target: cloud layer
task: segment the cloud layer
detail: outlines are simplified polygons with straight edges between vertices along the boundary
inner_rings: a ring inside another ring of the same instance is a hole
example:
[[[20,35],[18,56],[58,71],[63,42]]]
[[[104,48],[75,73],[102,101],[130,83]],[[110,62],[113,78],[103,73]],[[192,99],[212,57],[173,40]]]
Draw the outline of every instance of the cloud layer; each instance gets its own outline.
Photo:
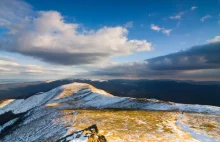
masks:
[[[218,42],[215,43],[202,45],[193,47],[187,50],[178,52],[176,53],[170,54],[163,56],[161,56],[154,58],[146,60],[148,62],[148,66],[152,69],[157,70],[186,70],[205,69],[211,69],[220,68],[220,55],[219,57],[220,49],[220,43]]]
[[[151,48],[151,43],[144,40],[140,40],[134,39],[130,40],[127,38],[128,32],[126,28],[121,26],[113,27],[103,27],[99,29],[95,30],[86,30],[80,25],[76,23],[67,23],[64,18],[59,12],[53,11],[42,11],[38,12],[35,12],[35,17],[29,15],[25,17],[22,13],[22,16],[18,16],[14,15],[14,18],[9,20],[6,15],[0,19],[1,23],[4,23],[0,25],[0,26],[8,29],[8,33],[1,38],[0,43],[0,49],[11,52],[21,53],[21,54],[30,56],[35,57],[44,61],[57,64],[68,65],[72,65],[91,64],[99,62],[106,60],[114,56],[126,55],[131,54],[137,52],[150,51],[152,47]],[[131,27],[133,23],[127,23],[125,27]],[[27,6],[22,3],[18,3],[19,4],[27,9]],[[5,5],[6,9],[11,5]],[[11,1],[11,3],[17,3],[16,1]],[[16,23],[12,20],[16,18]],[[3,1],[3,3],[7,3],[7,1]],[[6,22],[1,22],[3,21],[8,21]],[[1,9],[0,13],[2,13]]]
[[[70,75],[74,75],[72,71],[65,70],[58,67],[56,68],[50,68],[37,65],[29,64],[21,64],[15,61],[17,60],[17,59],[10,57],[1,55],[0,58],[0,77],[2,78],[6,77],[7,79],[10,78],[31,78],[40,79],[47,78],[45,79],[55,78],[53,77],[57,78],[66,77]]]
[[[192,47],[187,50],[178,52],[171,54],[154,58],[148,59],[144,62],[123,63],[119,63],[111,64],[107,67],[95,69],[89,74],[92,76],[96,76],[110,78],[130,78],[134,79],[134,78],[138,79],[142,78],[155,79],[182,79],[205,80],[220,80],[220,57],[218,53],[220,53],[220,42],[213,43]]]

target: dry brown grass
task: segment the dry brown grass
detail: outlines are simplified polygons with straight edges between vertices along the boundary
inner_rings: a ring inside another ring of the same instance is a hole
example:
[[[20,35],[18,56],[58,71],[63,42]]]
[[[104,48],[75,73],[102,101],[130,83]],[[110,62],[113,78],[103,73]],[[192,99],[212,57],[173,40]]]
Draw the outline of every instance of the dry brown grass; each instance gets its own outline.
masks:
[[[211,137],[218,139],[220,142],[220,116],[214,115],[202,114],[198,114],[189,113],[185,114],[185,123],[186,123],[194,130],[201,133],[204,131]]]
[[[65,121],[64,125],[69,128],[68,135],[74,131],[83,129],[93,124],[97,124],[97,125],[100,130],[100,134],[105,135],[109,141],[150,141],[175,141],[179,140],[186,139],[193,141],[192,137],[187,133],[181,131],[175,124],[175,120],[177,116],[177,113],[173,112],[149,111],[135,111],[131,110],[127,111],[126,110],[122,111],[110,110],[76,110],[80,113],[76,115],[71,114],[72,110],[64,110],[63,113],[67,115],[62,117],[57,121]]]

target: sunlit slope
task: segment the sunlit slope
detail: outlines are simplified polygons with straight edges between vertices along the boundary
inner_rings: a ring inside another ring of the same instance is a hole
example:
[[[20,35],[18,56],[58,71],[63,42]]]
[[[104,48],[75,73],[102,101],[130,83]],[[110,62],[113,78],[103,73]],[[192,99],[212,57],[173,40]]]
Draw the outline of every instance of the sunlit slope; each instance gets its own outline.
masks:
[[[67,122],[69,124],[68,127],[69,128],[68,133],[85,128],[92,124],[97,124],[100,130],[101,134],[106,136],[109,141],[147,141],[145,142],[154,141],[179,141],[183,140],[196,141],[190,134],[181,130],[176,124],[176,118],[178,114],[174,112],[142,111],[135,111],[131,110],[127,111],[103,110],[93,111],[95,110],[77,110],[78,114],[67,115],[60,118],[59,120],[63,122]],[[73,111],[71,110],[64,110],[65,113]]]

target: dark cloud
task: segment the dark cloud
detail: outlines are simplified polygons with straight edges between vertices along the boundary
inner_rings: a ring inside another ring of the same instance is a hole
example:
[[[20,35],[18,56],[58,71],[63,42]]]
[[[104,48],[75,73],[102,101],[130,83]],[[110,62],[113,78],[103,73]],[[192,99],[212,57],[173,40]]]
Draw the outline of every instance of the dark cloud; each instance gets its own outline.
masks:
[[[87,64],[91,64],[95,63],[99,60],[103,60],[106,56],[110,56],[109,55],[108,53],[77,53],[59,52],[60,53],[54,52],[46,52],[37,51],[33,52],[22,52],[22,54],[34,57],[40,60],[54,64],[67,65],[76,65]]]
[[[192,47],[191,48],[187,50],[174,53],[149,59],[145,60],[148,62],[148,67],[153,70],[186,70],[205,69],[215,69],[220,68],[220,42],[215,42],[217,43],[212,43],[198,46]]]
[[[132,63],[125,63],[117,64],[105,67],[106,68],[99,68],[95,70],[90,71],[89,74],[91,76],[97,76],[111,78],[149,78],[165,78],[168,76],[172,77],[173,76],[178,74],[179,72],[161,71],[157,70],[159,71],[152,70],[148,68],[147,62],[134,62]],[[84,76],[85,76],[85,74],[81,75]]]
[[[111,78],[132,78],[141,79],[145,78],[150,79],[172,79],[195,80],[220,80],[220,42],[214,43],[197,46],[191,48],[187,50],[178,52],[171,54],[154,58],[148,59],[144,62],[122,63],[108,66],[105,68],[101,68],[91,71],[89,75],[93,76]]]
[[[209,69],[189,70],[153,70],[147,67],[147,64],[142,64],[137,63],[130,65],[126,64],[118,65],[113,66],[95,70],[90,72],[86,74],[76,75],[78,77],[83,77],[87,78],[90,77],[101,78],[110,79],[114,78],[133,79],[166,79],[185,80],[210,80],[215,81],[213,80],[219,81],[220,79],[220,69]],[[142,66],[141,68],[139,67]]]

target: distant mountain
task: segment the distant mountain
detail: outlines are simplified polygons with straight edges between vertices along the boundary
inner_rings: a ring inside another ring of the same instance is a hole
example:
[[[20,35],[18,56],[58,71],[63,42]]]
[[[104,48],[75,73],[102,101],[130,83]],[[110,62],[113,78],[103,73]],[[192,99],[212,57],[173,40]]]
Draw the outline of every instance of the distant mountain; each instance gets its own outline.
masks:
[[[0,84],[0,100],[9,99],[27,98],[28,97],[40,92],[46,92],[61,85],[62,85],[74,82],[71,80],[69,80],[65,79],[67,80],[63,80],[47,81],[40,81],[17,83],[12,83]]]

